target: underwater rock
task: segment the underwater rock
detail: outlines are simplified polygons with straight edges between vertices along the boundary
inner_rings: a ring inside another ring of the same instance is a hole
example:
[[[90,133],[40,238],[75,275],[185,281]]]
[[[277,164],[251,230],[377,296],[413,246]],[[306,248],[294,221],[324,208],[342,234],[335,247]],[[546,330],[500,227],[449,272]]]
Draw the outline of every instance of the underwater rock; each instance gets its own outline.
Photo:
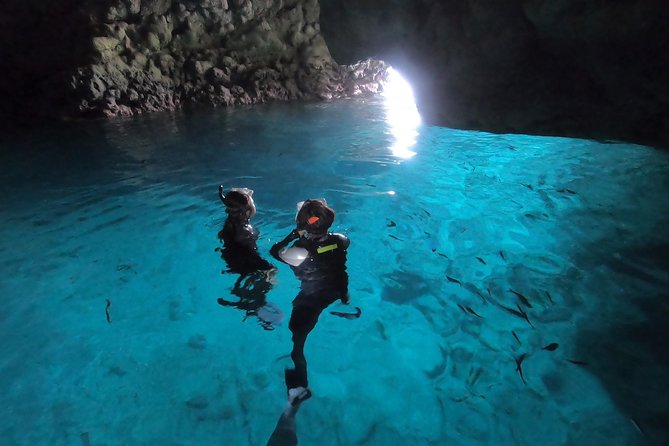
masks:
[[[188,339],[187,345],[191,348],[197,350],[203,350],[205,349],[207,345],[207,341],[205,336],[200,334],[192,336]]]

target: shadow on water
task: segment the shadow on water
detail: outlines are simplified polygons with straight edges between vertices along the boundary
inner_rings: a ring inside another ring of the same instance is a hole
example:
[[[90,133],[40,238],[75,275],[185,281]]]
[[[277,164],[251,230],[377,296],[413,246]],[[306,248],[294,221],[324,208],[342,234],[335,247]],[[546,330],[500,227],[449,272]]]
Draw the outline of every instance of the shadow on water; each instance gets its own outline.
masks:
[[[669,388],[669,281],[669,244],[655,245],[641,245],[619,250],[619,254],[606,261],[605,265],[621,283],[631,280],[635,287],[625,287],[622,311],[617,311],[614,317],[608,319],[601,316],[588,318],[588,325],[580,327],[577,336],[576,354],[587,360],[587,370],[597,376],[615,403],[637,428],[650,444],[669,445],[669,401],[667,397]],[[607,299],[613,296],[600,296]],[[589,248],[597,249],[595,244]]]

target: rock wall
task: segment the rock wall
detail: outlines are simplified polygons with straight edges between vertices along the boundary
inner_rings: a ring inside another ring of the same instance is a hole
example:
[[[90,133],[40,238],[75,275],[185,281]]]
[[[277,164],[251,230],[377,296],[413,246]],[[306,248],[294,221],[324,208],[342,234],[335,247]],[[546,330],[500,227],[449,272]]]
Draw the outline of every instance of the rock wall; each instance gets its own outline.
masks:
[[[0,23],[7,24],[4,35],[27,36],[29,40],[18,53],[7,47],[3,59],[7,69],[13,75],[0,84],[2,96],[11,96],[19,84],[22,94],[13,101],[11,114],[31,115],[128,115],[149,111],[171,110],[188,103],[215,105],[254,104],[272,100],[329,99],[370,93],[382,90],[386,67],[383,62],[368,60],[348,66],[340,66],[333,61],[319,30],[319,5],[317,0],[111,0],[80,2],[65,0],[57,5],[44,5],[39,0],[11,1],[14,7],[0,15]],[[35,23],[23,33],[26,23]],[[39,54],[30,51],[37,47]]]
[[[521,0],[498,2],[479,0],[356,0],[321,0],[321,28],[331,53],[340,64],[370,56],[385,60],[405,74],[414,87],[421,115],[429,121],[449,126],[503,132],[551,134],[631,141],[669,146],[669,9],[665,0],[616,1],[554,0]]]
[[[116,115],[177,108],[189,102],[216,105],[251,104],[270,100],[329,99],[383,89],[384,64],[369,60],[358,66],[342,66],[370,57],[386,60],[406,75],[413,85],[424,120],[453,127],[503,132],[551,134],[622,140],[669,146],[669,10],[665,0],[521,0],[498,2],[476,0],[60,0],[5,0],[0,16],[0,123],[15,118],[30,120],[43,116]]]

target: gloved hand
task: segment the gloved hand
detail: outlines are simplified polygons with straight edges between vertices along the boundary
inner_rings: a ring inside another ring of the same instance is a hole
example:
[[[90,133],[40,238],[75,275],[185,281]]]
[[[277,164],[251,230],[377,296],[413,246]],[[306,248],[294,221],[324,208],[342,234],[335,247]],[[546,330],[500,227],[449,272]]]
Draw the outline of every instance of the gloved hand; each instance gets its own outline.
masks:
[[[296,228],[292,230],[285,239],[286,240],[293,240],[297,239],[301,237],[301,235],[300,231]]]
[[[293,239],[297,239],[303,236],[306,232],[304,229],[296,228],[294,229],[293,229],[289,235],[289,237]]]

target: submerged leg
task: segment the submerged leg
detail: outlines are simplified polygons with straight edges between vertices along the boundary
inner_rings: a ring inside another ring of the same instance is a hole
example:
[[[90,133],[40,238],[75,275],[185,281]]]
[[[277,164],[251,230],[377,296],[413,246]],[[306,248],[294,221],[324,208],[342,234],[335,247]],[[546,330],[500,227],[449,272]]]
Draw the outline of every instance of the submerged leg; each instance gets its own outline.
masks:
[[[293,302],[293,308],[289,324],[289,328],[292,333],[293,347],[291,355],[294,365],[294,369],[290,370],[286,370],[286,384],[289,389],[299,387],[308,388],[307,367],[306,359],[304,355],[304,348],[308,334],[312,331],[315,326],[322,311],[337,299],[337,297],[329,297],[329,294],[324,296],[312,295],[308,296],[300,293]]]
[[[297,439],[295,417],[295,413],[287,414],[284,412],[281,416],[277,424],[273,433],[268,441],[267,446],[290,446],[297,445]]]

